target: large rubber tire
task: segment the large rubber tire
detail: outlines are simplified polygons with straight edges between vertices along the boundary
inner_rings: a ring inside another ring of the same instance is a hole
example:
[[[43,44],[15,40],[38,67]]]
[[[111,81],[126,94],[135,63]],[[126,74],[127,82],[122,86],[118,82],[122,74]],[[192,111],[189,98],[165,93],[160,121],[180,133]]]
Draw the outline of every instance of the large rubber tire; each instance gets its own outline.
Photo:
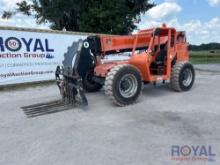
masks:
[[[124,65],[118,65],[111,69],[108,73],[106,77],[105,84],[105,93],[113,102],[115,104],[118,106],[124,106],[132,104],[137,100],[141,92],[142,88],[142,80],[141,75],[138,69],[135,67],[131,65],[126,64]]]
[[[99,91],[102,87],[102,85],[96,82],[95,82],[91,79],[93,75],[92,76],[92,72],[87,72],[87,73],[83,80],[83,85],[84,89],[88,92],[94,92]]]
[[[195,77],[195,72],[194,68],[192,64],[188,62],[181,62],[177,63],[173,66],[171,76],[171,88],[176,91],[180,92],[183,91],[187,91],[191,89],[194,83]]]

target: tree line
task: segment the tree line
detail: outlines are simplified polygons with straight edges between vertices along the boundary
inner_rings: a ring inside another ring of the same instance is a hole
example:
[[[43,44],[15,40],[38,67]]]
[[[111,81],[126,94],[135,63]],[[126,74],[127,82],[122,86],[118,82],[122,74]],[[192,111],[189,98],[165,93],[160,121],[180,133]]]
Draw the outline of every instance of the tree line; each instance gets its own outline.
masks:
[[[189,46],[189,50],[194,51],[205,51],[203,50],[209,51],[220,50],[220,43],[210,43],[206,44],[196,45],[192,45],[190,44]]]

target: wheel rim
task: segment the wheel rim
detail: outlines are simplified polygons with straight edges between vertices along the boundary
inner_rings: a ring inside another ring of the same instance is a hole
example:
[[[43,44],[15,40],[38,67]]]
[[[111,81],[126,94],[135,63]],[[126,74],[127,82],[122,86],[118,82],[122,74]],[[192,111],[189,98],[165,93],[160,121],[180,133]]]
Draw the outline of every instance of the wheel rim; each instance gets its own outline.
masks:
[[[125,98],[129,98],[135,95],[135,93],[136,93],[138,84],[135,76],[131,74],[128,74],[124,75],[121,79],[119,83],[119,90],[121,95]]]
[[[190,68],[187,68],[183,71],[182,82],[185,87],[191,86],[190,85],[193,79],[193,74],[191,69]]]

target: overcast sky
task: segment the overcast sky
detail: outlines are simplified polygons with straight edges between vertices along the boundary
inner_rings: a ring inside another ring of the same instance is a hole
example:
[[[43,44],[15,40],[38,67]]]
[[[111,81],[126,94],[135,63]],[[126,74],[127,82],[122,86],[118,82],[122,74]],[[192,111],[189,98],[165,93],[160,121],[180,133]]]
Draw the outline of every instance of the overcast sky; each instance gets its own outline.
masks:
[[[187,31],[188,41],[193,44],[207,43],[210,42],[220,42],[220,0],[152,0],[157,6],[151,9],[145,14],[141,16],[141,21],[138,25],[139,29],[142,29],[150,27],[159,26],[163,23],[167,23],[170,26],[176,27],[178,29]],[[12,26],[24,27],[39,28],[43,28],[48,29],[48,25],[45,24],[41,25],[36,25],[34,18],[25,16],[18,14],[11,19],[7,20],[0,19],[0,26],[5,26],[3,25]],[[16,3],[22,0],[0,0],[0,9],[1,15],[4,10],[9,10],[14,8]]]

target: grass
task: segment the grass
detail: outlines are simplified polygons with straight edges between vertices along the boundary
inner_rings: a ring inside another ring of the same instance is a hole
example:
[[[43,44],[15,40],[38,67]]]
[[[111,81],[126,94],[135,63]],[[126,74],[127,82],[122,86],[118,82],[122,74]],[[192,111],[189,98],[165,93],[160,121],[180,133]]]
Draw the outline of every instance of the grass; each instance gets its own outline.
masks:
[[[208,63],[217,64],[215,63],[219,64],[220,62],[220,50],[215,51],[214,53],[212,53],[209,51],[190,51],[190,61],[195,64],[210,64]]]

